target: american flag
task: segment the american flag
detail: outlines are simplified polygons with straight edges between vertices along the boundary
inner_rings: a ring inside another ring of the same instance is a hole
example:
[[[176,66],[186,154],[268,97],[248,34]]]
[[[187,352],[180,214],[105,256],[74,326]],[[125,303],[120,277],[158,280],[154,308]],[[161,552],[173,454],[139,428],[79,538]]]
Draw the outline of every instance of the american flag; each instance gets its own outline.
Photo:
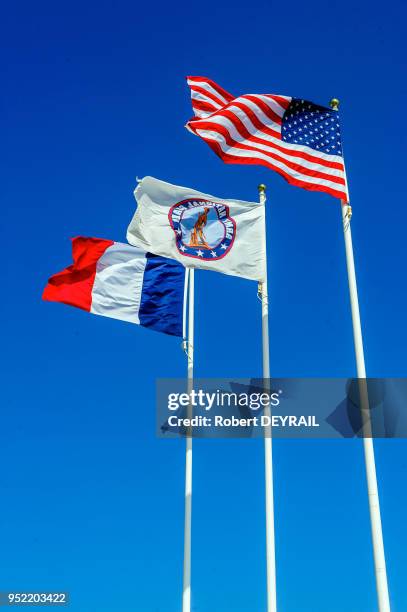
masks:
[[[195,115],[186,125],[189,130],[202,138],[224,162],[236,164],[262,164],[279,173],[290,183],[308,190],[326,192],[339,199],[348,200],[345,171],[341,140],[338,112],[302,99],[279,95],[263,94],[251,94],[235,97],[208,78],[197,76],[191,76],[186,79],[191,90],[192,104]]]

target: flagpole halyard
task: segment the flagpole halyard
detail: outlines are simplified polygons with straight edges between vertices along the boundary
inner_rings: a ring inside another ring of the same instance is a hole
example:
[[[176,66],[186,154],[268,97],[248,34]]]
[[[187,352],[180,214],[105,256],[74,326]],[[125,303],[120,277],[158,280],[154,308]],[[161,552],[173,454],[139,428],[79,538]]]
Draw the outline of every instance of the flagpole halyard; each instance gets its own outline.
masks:
[[[264,430],[265,470],[266,542],[267,578],[267,606],[268,612],[277,612],[276,579],[275,542],[274,509],[272,446],[271,426]],[[267,278],[266,222],[266,217],[264,214],[265,225],[264,230],[265,272],[265,277],[263,281],[259,283],[259,295],[261,296],[262,308],[262,350],[263,384],[268,392],[270,388],[269,332],[268,315],[269,310]],[[258,187],[260,201],[265,207],[266,199],[266,186],[261,183]],[[270,416],[270,405],[267,405],[264,410],[265,416]]]
[[[192,431],[187,432],[186,441],[185,483],[185,504],[184,527],[184,551],[183,574],[183,589],[182,612],[190,612],[191,608],[191,542],[192,520]],[[187,349],[187,366],[188,392],[191,397],[193,382],[194,350],[194,269],[186,270],[186,276],[189,275],[188,282],[188,326]],[[192,406],[188,406],[188,417],[192,416],[191,414]]]
[[[379,612],[390,612],[390,604],[382,527],[377,479],[370,415],[363,342],[355,268],[351,228],[352,210],[348,202],[341,200],[341,220],[343,228],[350,299],[357,373],[359,384],[360,402],[363,420],[363,441],[370,517],[373,548],[378,606]],[[334,110],[338,110],[340,100],[334,99],[329,103]]]

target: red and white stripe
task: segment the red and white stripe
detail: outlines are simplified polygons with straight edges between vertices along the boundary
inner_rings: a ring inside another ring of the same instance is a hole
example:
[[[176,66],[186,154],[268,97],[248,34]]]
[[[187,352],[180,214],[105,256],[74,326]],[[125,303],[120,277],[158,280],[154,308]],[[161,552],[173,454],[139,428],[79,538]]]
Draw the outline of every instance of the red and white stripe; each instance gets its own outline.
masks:
[[[195,115],[186,125],[189,130],[202,138],[225,163],[240,164],[258,164],[266,166],[280,174],[290,183],[308,190],[323,191],[341,199],[347,199],[347,193],[344,163],[342,157],[317,151],[307,146],[289,143],[282,140],[281,132],[282,118],[292,99],[287,96],[264,94],[252,94],[240,96],[236,98],[212,81],[204,77],[190,76],[187,81],[191,91],[192,104]]]
[[[214,82],[204,77],[187,77],[188,83],[191,89],[192,106],[196,117],[203,119],[221,109],[227,104],[233,100],[233,96],[224,90]]]

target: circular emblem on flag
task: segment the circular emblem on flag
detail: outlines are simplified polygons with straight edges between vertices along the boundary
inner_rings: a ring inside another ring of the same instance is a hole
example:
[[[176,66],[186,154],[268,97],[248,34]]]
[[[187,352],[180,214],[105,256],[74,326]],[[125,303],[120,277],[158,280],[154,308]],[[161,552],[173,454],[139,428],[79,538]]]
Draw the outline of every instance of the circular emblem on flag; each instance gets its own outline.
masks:
[[[236,233],[236,223],[229,215],[229,206],[200,198],[184,200],[174,205],[169,212],[169,221],[174,232],[178,251],[184,256],[207,260],[217,260],[223,258],[232,248]]]

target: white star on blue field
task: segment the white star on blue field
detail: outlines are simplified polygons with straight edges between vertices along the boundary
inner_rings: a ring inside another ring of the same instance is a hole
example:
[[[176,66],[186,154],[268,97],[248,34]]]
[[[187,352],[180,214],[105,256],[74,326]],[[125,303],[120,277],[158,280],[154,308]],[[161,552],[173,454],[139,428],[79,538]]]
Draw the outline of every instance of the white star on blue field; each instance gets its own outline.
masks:
[[[294,98],[291,102],[283,117],[282,130],[282,139],[288,143],[305,145],[318,151],[340,156],[342,155],[339,115],[337,111],[319,106],[304,100],[299,100]]]
[[[327,154],[340,154],[339,121],[353,210],[352,231],[368,375],[373,376],[406,376],[406,242],[405,129],[401,120],[407,104],[404,81],[405,5],[344,2],[287,5],[267,2],[152,3],[76,1],[66,3],[22,1],[3,5],[1,47],[3,104],[2,121],[2,281],[1,420],[0,591],[70,591],[73,612],[177,612],[181,611],[185,441],[156,438],[155,384],[158,377],[185,377],[187,363],[179,339],[40,299],[47,278],[72,263],[70,236],[92,236],[125,242],[127,226],[134,214],[136,177],[148,175],[219,197],[258,201],[258,183],[267,184],[267,239],[270,303],[270,359],[272,376],[354,376],[356,372],[344,248],[339,205],[331,196],[294,187],[266,167],[224,164],[203,141],[183,128],[193,114],[185,75],[205,75],[237,95],[249,92],[287,95],[295,98],[282,128],[282,138],[303,143]],[[273,447],[278,600],[280,612],[374,612],[377,608],[363,451],[361,440],[276,440]],[[266,612],[264,452],[261,440],[197,440],[193,448],[192,612]],[[261,307],[255,282],[198,269],[195,275],[196,304],[195,371],[197,376],[261,377]],[[375,446],[392,611],[406,611],[407,525],[407,441],[377,439]],[[339,116],[328,109],[331,97],[340,99]]]

